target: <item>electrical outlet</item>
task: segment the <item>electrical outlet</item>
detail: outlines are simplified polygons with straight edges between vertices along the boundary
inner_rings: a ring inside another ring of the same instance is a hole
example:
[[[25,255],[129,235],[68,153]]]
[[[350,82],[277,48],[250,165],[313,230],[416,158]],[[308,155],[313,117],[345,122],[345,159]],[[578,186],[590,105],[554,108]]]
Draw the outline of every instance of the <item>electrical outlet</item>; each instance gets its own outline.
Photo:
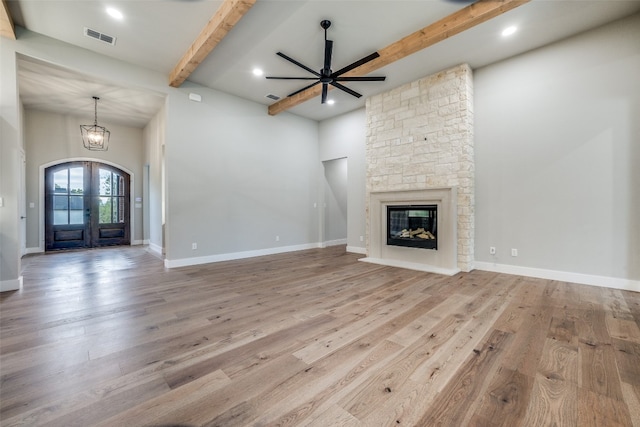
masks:
[[[277,235],[275,238],[275,241],[279,241],[280,239],[279,235],[278,237]]]
[[[496,253],[496,248],[494,247],[490,247],[489,251],[490,255],[495,255]]]
[[[519,250],[511,248],[511,256],[513,257],[517,257],[518,255],[518,251]]]
[[[196,250],[197,248],[197,243],[193,242],[195,243],[192,243],[192,250]]]
[[[364,240],[364,236],[360,236],[360,242],[363,242]]]

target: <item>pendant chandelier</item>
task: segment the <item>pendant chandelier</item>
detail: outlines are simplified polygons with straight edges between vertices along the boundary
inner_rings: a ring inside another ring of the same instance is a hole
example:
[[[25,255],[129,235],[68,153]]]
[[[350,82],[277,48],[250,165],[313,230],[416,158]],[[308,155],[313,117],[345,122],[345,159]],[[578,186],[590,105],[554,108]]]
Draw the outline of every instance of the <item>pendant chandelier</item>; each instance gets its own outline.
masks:
[[[93,125],[80,125],[83,142],[84,147],[89,150],[96,151],[106,151],[108,148],[110,133],[105,127],[98,126],[97,121],[97,102],[100,98],[93,95],[94,103],[94,113],[95,113]]]

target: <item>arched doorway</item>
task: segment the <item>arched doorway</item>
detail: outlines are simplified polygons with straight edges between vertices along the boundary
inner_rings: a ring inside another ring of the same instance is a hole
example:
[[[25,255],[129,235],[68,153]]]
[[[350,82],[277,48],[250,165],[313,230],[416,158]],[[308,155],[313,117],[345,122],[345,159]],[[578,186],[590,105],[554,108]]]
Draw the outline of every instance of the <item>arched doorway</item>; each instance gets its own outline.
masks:
[[[129,174],[113,166],[97,162],[85,161],[73,161],[52,166],[45,169],[45,251],[79,248],[88,248],[112,245],[130,245],[130,178]]]

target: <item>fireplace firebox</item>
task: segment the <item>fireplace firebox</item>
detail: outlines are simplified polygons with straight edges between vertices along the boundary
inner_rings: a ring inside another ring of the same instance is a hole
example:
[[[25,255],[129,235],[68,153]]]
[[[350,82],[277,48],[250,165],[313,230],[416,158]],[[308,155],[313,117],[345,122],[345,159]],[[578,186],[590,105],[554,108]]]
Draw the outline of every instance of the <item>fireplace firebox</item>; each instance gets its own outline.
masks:
[[[403,206],[391,205],[387,205],[387,245],[437,250],[437,205],[407,205]]]

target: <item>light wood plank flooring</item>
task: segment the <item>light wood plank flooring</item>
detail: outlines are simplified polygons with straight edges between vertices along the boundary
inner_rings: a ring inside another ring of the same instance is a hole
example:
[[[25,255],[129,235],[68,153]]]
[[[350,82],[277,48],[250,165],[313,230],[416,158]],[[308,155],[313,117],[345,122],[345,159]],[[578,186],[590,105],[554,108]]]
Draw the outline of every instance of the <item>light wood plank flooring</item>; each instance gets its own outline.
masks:
[[[161,261],[139,246],[30,256],[24,259],[24,289],[0,295],[0,425],[81,426],[508,426],[640,426],[640,294],[609,289],[479,271],[449,277],[357,262],[360,256],[346,253],[344,246],[168,270]]]

